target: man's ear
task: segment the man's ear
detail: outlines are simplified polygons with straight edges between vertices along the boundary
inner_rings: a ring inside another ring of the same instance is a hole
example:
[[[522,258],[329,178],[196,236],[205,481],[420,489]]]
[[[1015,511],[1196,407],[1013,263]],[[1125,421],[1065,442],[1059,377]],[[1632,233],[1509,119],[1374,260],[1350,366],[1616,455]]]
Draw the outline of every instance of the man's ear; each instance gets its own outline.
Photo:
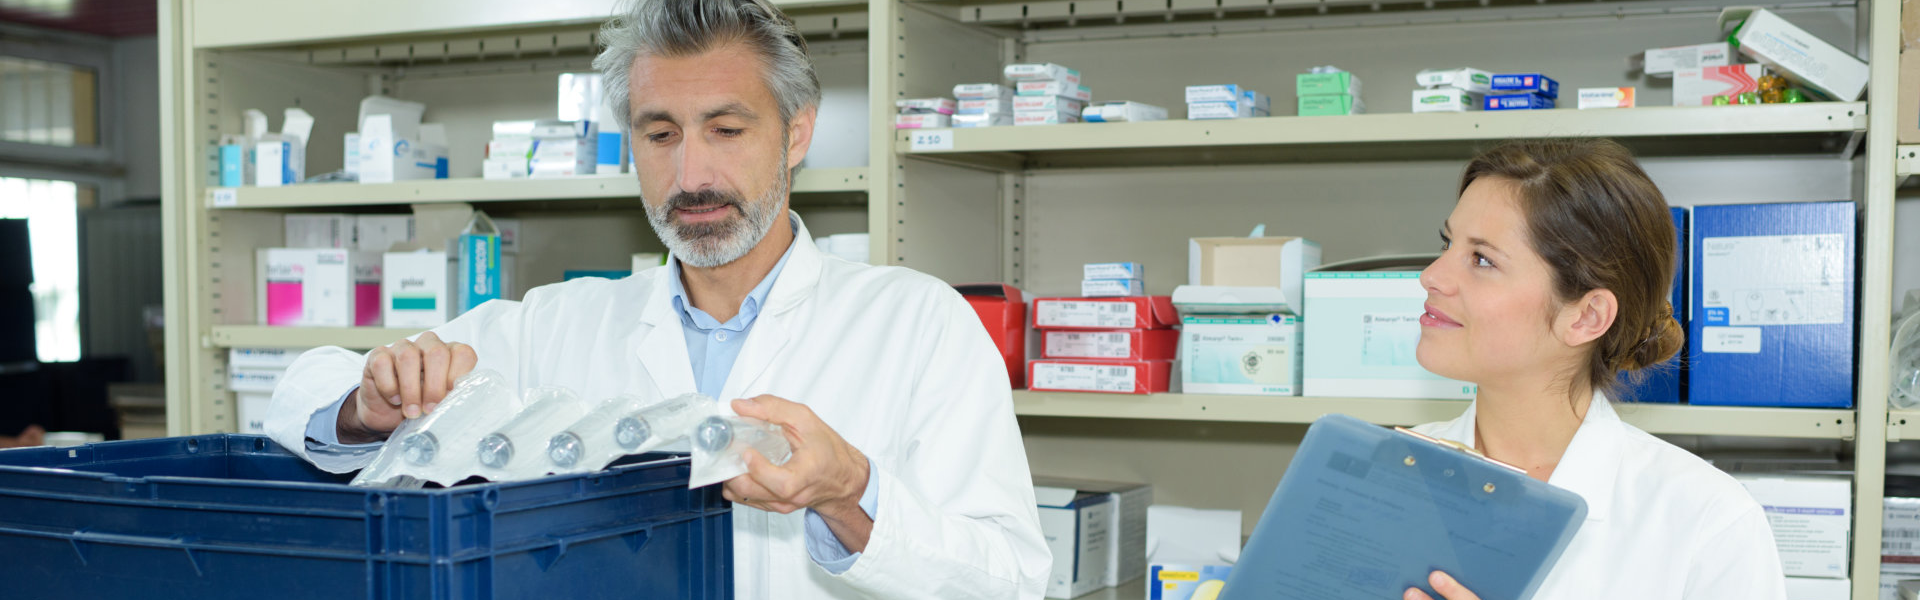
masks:
[[[1597,340],[1610,330],[1617,318],[1618,308],[1617,298],[1610,290],[1598,289],[1589,292],[1581,298],[1563,308],[1560,321],[1563,325],[1561,333],[1564,343],[1570,346],[1578,346]]]
[[[790,170],[800,164],[807,155],[817,120],[817,107],[809,107],[795,114],[789,125],[787,154],[789,163],[787,166]]]

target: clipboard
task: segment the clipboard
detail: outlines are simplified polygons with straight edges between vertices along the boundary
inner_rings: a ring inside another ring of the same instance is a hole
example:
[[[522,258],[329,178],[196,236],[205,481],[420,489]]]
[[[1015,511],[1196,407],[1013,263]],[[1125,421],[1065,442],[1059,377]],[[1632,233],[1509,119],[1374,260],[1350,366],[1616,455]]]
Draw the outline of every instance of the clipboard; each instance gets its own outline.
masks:
[[[1310,427],[1218,598],[1222,600],[1312,599],[1319,600],[1388,600],[1401,598],[1406,589],[1416,587],[1439,599],[1427,583],[1431,571],[1444,571],[1482,598],[1492,600],[1526,600],[1532,596],[1585,520],[1587,505],[1577,494],[1531,478],[1522,470],[1484,457],[1465,446],[1404,430],[1380,427],[1337,413],[1317,419]]]

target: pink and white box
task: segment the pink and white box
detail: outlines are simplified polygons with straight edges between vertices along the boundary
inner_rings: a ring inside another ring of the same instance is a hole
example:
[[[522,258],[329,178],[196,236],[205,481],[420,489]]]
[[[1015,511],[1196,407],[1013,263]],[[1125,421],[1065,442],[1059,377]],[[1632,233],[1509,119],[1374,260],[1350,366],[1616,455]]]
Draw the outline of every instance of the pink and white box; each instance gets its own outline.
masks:
[[[295,249],[274,248],[258,250],[257,255],[257,310],[264,324],[272,326],[311,327],[346,327],[354,324],[355,301],[349,251],[342,249]]]

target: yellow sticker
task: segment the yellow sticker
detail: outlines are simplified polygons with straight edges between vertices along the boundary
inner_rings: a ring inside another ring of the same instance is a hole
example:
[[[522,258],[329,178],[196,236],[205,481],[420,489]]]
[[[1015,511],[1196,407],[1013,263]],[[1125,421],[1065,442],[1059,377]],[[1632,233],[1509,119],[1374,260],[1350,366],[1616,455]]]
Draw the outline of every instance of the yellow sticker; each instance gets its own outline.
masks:
[[[1199,572],[1171,571],[1161,571],[1159,574],[1160,579],[1164,581],[1199,581]]]

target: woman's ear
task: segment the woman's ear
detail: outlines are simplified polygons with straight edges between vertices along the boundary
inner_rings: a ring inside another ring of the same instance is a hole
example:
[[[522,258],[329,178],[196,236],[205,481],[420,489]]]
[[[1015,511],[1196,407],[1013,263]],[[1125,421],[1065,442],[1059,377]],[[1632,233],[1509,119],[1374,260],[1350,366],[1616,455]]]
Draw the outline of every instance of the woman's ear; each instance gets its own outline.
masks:
[[[1598,289],[1589,292],[1581,298],[1564,306],[1558,320],[1560,337],[1569,347],[1576,347],[1599,339],[1610,330],[1616,319],[1618,311],[1617,297],[1610,290]]]

